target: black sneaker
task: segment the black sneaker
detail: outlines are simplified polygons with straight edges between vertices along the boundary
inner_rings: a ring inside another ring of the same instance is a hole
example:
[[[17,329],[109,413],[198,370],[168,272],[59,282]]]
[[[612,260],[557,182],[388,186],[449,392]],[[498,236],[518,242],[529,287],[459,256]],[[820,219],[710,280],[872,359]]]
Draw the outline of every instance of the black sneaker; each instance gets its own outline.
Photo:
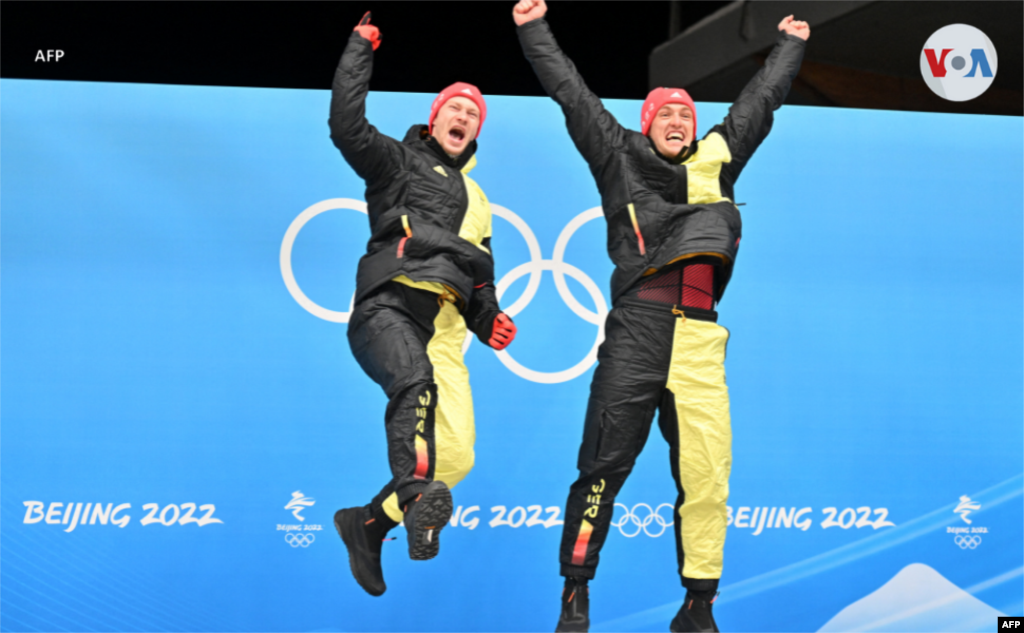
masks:
[[[431,481],[415,500],[406,507],[404,521],[408,536],[409,552],[411,560],[428,560],[434,558],[439,553],[439,534],[451,518],[453,507],[451,492],[443,481]]]
[[[337,511],[334,516],[334,524],[348,551],[350,566],[353,575],[360,586],[372,596],[381,596],[386,590],[380,560],[382,541],[375,539],[368,539],[366,523],[372,519],[366,507],[354,507]]]
[[[675,633],[698,632],[715,632],[719,631],[712,614],[712,605],[716,598],[717,594],[708,600],[701,599],[688,592],[681,608],[670,624],[670,632]]]
[[[585,632],[589,631],[589,588],[586,582],[573,578],[567,578],[563,589],[561,601],[561,613],[555,631],[559,633]]]

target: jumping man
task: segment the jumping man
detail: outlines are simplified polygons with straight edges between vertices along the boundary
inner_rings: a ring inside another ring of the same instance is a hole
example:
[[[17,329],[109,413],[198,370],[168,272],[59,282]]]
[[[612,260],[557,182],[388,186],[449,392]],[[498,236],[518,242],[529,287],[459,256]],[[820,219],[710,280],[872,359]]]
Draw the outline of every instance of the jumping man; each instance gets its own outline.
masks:
[[[515,337],[516,327],[500,309],[495,296],[490,206],[481,188],[466,175],[476,164],[477,137],[486,117],[486,102],[477,87],[461,82],[444,89],[433,102],[427,125],[413,125],[401,143],[380,133],[365,119],[365,101],[380,33],[366,14],[349,39],[334,77],[329,125],[333,141],[355,173],[365,180],[371,238],[358,266],[355,302],[347,333],[354,355],[365,372],[384,389],[389,401],[384,416],[392,478],[368,505],[338,510],[333,521],[348,550],[351,571],[362,588],[375,597],[386,591],[380,560],[382,540],[391,528],[404,521],[412,560],[430,560],[439,552],[439,533],[450,519],[453,504],[450,490],[473,468],[475,432],[469,377],[460,351],[468,328],[490,347],[503,350]]]
[[[656,409],[660,429],[669,445],[672,471],[678,493],[673,512],[679,570],[687,595],[670,626],[672,631],[717,631],[711,607],[718,590],[727,520],[728,479],[731,465],[731,428],[724,362],[728,331],[718,325],[716,309],[732,273],[741,237],[741,216],[734,203],[733,188],[739,174],[772,127],[773,111],[781,106],[798,71],[810,26],[789,16],[779,24],[780,38],[759,72],[744,89],[723,122],[696,141],[696,107],[689,95],[680,88],[652,89],[641,109],[641,133],[623,128],[585,84],[572,63],[559,48],[544,17],[547,9],[544,0],[522,0],[512,10],[521,45],[546,91],[563,108],[569,134],[594,175],[607,222],[609,254],[616,267],[611,280],[613,308],[609,313],[593,379],[578,462],[579,478],[570,487],[560,553],[561,573],[566,579],[557,631],[586,631],[589,627],[589,580],[594,578],[618,494],[647,438]]]

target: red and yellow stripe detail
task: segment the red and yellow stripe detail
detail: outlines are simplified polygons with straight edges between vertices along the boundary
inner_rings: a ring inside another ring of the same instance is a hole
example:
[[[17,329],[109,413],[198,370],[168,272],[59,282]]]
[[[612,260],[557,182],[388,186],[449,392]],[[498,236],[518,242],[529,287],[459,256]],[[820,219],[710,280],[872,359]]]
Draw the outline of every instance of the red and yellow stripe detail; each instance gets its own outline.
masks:
[[[640,253],[641,255],[645,255],[645,246],[643,237],[639,225],[634,206],[632,203],[628,203],[628,209],[634,230],[637,236]]]
[[[429,470],[429,455],[427,442],[421,435],[415,435],[415,446],[417,459],[414,473],[414,477],[418,479],[425,479]]]
[[[593,530],[593,526],[584,518],[581,523],[580,531],[573,549],[572,561],[571,565],[582,566],[586,557],[587,549]]]
[[[405,230],[406,236],[400,240],[397,253],[397,258],[403,258],[405,245],[408,239],[409,239],[413,236],[407,215],[402,215],[401,217],[404,230]]]

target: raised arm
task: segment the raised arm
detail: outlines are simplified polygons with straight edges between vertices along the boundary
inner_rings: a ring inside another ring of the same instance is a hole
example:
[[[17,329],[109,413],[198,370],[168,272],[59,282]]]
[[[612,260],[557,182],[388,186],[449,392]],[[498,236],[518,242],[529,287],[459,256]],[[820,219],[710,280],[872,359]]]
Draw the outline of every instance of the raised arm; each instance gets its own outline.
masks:
[[[332,140],[354,171],[363,179],[369,181],[386,177],[399,163],[401,149],[396,141],[378,132],[365,118],[365,101],[372,72],[373,51],[380,45],[380,33],[376,26],[369,25],[369,11],[351,34],[334,76],[329,123]]]
[[[521,0],[513,9],[513,17],[518,27],[518,36],[525,55],[532,65],[537,76],[547,93],[561,106],[566,118],[569,133],[579,151],[592,168],[605,159],[611,150],[622,145],[625,132],[613,116],[604,107],[600,99],[590,91],[572,63],[559,47],[548,24],[543,18],[547,9],[544,0]]]
[[[783,19],[778,26],[780,35],[764,65],[747,85],[731,108],[723,124],[725,135],[733,160],[728,166],[736,177],[771,130],[774,111],[782,105],[789,91],[792,82],[797,75],[802,61],[806,42],[811,32],[807,22],[795,21],[792,15]]]

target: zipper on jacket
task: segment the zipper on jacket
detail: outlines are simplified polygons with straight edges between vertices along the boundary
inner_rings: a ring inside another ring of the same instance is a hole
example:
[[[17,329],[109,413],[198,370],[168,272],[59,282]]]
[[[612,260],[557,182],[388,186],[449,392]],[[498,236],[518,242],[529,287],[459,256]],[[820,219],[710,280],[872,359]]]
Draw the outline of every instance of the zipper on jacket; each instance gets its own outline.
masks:
[[[638,222],[633,203],[629,203],[628,208],[633,227],[638,240],[639,249],[641,256],[646,254],[644,241]]]
[[[450,230],[457,235],[460,233],[462,226],[467,216],[470,205],[469,197],[470,193],[469,188],[466,182],[466,175],[459,170],[457,170],[464,199],[460,203],[459,208],[453,216]],[[458,196],[457,189],[453,195]]]
[[[401,259],[404,255],[404,250],[407,240],[413,236],[407,215],[402,215],[402,224],[406,234],[406,236],[401,239],[398,246],[397,254],[397,258]]]

